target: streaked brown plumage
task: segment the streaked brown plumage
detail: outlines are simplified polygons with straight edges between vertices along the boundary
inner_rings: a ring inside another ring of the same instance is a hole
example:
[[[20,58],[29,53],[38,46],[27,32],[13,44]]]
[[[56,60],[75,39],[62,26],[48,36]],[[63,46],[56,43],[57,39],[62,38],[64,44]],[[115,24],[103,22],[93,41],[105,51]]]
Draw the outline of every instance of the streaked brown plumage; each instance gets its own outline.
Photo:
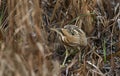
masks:
[[[55,31],[60,35],[60,39],[63,43],[63,44],[71,47],[75,47],[86,46],[87,44],[87,39],[85,34],[82,29],[74,25],[68,25],[64,26],[64,28],[58,28],[54,29],[52,28],[51,30]]]
[[[65,46],[66,50],[66,55],[62,65],[64,66],[65,63],[67,59],[68,55],[68,49],[70,48],[74,48],[78,50],[80,50],[81,45],[82,46],[86,46],[87,44],[87,39],[86,35],[83,31],[82,29],[77,26],[73,25],[68,25],[64,26],[64,28],[55,28],[57,29],[51,28],[51,30],[55,31],[59,34],[60,38],[60,39]]]

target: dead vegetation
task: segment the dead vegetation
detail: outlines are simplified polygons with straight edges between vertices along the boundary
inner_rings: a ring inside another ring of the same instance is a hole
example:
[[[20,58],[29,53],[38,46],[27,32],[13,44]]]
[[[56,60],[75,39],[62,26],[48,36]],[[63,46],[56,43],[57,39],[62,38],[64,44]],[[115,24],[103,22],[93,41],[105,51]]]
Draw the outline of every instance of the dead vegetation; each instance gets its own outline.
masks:
[[[1,22],[0,29],[0,76],[120,76],[120,0],[0,0],[0,24]],[[87,36],[88,41],[88,45],[84,47],[82,47],[80,51],[83,51],[82,56],[82,61],[80,61],[80,53],[75,51],[74,48],[72,53],[68,58],[64,67],[59,66],[63,63],[64,58],[65,54],[64,55],[66,49],[65,49],[63,45],[59,40],[58,36],[55,32],[50,30],[50,28],[61,28],[68,24],[72,24],[78,26],[84,30]]]

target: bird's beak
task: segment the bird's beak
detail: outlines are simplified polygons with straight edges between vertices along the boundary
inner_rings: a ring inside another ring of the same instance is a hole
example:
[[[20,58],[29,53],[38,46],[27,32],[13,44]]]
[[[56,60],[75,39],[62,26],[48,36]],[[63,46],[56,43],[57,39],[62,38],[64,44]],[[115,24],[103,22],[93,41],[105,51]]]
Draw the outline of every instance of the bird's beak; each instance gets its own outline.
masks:
[[[61,29],[59,28],[50,28],[50,30],[54,31],[59,34],[61,34],[60,30],[61,32]]]
[[[50,28],[50,30],[54,31],[58,31],[59,28]]]

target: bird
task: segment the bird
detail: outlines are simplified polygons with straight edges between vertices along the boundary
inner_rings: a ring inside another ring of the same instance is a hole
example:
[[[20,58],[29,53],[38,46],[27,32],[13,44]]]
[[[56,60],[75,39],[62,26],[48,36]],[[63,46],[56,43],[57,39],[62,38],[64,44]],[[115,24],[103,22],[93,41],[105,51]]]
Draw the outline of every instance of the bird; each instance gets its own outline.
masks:
[[[59,34],[59,38],[60,40],[64,45],[66,49],[66,55],[62,65],[64,66],[65,63],[67,59],[68,55],[68,48],[80,50],[80,47],[88,45],[87,44],[87,38],[85,32],[79,27],[75,25],[66,25],[62,28],[50,28],[51,30],[57,32],[55,33]]]

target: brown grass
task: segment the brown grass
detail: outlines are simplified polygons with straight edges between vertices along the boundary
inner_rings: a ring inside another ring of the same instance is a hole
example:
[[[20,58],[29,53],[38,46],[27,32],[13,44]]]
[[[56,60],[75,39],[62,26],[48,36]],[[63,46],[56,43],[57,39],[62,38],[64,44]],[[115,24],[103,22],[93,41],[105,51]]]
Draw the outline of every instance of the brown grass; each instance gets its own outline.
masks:
[[[3,14],[0,12],[1,15],[3,15],[2,21],[0,28],[0,76],[66,76],[64,75],[71,76],[111,76],[109,75],[119,76],[119,65],[120,53],[119,55],[120,47],[120,30],[117,21],[120,17],[120,7],[119,0],[112,0],[114,1],[109,0],[103,1],[105,0],[0,0],[0,6],[4,12]],[[56,28],[65,26],[67,24],[74,24],[80,27],[86,32],[88,39],[88,44],[84,49],[84,47],[80,50],[84,51],[83,55],[83,59],[82,64],[79,59],[80,59],[79,52],[75,54],[69,56],[69,57],[64,68],[61,68],[60,66],[64,59],[64,53],[65,49],[63,45],[59,40],[57,34],[49,29],[50,28]],[[108,60],[105,60],[105,56],[106,58]],[[106,53],[102,52],[105,51]]]

